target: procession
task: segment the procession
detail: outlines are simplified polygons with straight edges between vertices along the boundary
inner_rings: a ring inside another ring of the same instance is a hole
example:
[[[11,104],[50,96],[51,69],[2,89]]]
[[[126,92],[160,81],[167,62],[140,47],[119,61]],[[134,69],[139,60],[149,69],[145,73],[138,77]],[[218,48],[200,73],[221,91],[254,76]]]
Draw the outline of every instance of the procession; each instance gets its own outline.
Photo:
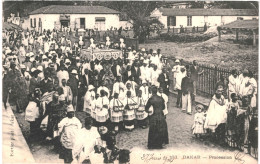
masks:
[[[24,120],[30,124],[28,142],[31,143],[44,141],[51,142],[55,151],[65,163],[116,163],[131,163],[130,158],[131,151],[117,146],[116,135],[123,133],[132,133],[139,129],[149,129],[146,149],[153,150],[167,149],[171,137],[167,127],[173,123],[167,120],[171,111],[178,110],[186,114],[193,122],[190,133],[197,139],[204,140],[227,146],[248,154],[253,150],[257,152],[258,136],[258,107],[257,98],[258,94],[257,81],[254,77],[253,70],[247,69],[239,70],[234,68],[228,76],[221,75],[220,81],[214,81],[214,93],[208,106],[197,103],[199,79],[205,72],[196,60],[189,64],[185,63],[183,58],[168,58],[161,49],[138,47],[133,44],[129,46],[125,43],[127,38],[121,34],[122,28],[116,32],[120,35],[117,41],[111,40],[109,35],[104,36],[105,42],[97,41],[95,31],[82,34],[78,31],[72,33],[72,29],[63,26],[59,29],[43,29],[42,32],[35,30],[3,29],[2,34],[3,39],[2,50],[2,77],[3,91],[2,89],[4,111],[11,105],[14,113],[24,114]],[[77,116],[79,112],[85,122],[82,122]],[[174,100],[175,104],[174,109],[169,104]],[[177,96],[172,96],[173,92]]]

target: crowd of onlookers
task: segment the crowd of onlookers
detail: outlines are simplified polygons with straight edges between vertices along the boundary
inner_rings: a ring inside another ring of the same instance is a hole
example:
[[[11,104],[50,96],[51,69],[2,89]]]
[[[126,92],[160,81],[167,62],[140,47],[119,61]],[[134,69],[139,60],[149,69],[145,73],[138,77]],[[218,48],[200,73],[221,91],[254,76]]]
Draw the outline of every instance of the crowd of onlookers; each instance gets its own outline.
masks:
[[[132,47],[125,47],[121,41],[120,46],[114,47],[115,44],[109,43],[105,45],[97,44],[92,40],[90,47],[98,51],[112,47],[123,50],[123,58],[112,59],[90,60],[81,55],[82,41],[73,43],[68,35],[58,35],[62,32],[48,30],[41,33],[35,31],[3,30],[3,51],[2,55],[3,77],[3,101],[6,108],[8,103],[16,108],[18,113],[25,112],[25,118],[30,124],[30,139],[36,139],[42,126],[47,126],[45,134],[47,140],[54,140],[58,149],[62,158],[67,162],[81,158],[91,160],[90,154],[94,157],[100,152],[104,154],[108,151],[116,154],[106,156],[106,161],[113,161],[119,153],[123,154],[121,160],[127,161],[127,151],[118,149],[115,144],[115,135],[121,130],[131,131],[138,127],[145,128],[149,125],[148,117],[154,113],[152,108],[146,113],[145,106],[151,95],[151,87],[158,87],[158,95],[164,99],[166,108],[163,112],[165,117],[171,109],[167,108],[169,92],[177,91],[177,99],[176,106],[192,116],[192,109],[197,93],[198,78],[205,72],[199,68],[195,60],[192,65],[183,65],[181,61],[176,59],[174,64],[170,64],[162,54],[160,49],[156,50],[136,49]],[[216,83],[216,92],[207,110],[202,105],[197,105],[193,128],[193,133],[201,137],[207,132],[220,141],[227,142],[231,146],[245,147],[249,145],[254,146],[257,141],[255,132],[257,128],[257,83],[253,76],[252,72],[247,70],[239,75],[234,69],[228,79],[224,77]],[[86,117],[84,129],[79,119],[74,114],[78,111],[83,111]],[[80,133],[90,139],[92,143],[88,143],[83,139],[76,139]],[[84,152],[87,148],[90,152]]]

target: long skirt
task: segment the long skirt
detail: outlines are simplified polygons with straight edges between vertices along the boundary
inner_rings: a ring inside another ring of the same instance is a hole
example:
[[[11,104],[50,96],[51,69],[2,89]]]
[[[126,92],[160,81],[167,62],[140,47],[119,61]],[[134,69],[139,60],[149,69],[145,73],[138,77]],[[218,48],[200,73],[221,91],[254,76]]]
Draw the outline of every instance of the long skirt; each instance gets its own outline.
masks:
[[[163,143],[164,144],[168,144],[169,143],[168,132],[167,124],[165,118],[162,118],[165,116],[161,115],[163,116],[157,116],[159,117],[154,116],[150,117],[150,124],[148,136],[148,147],[149,149],[153,149],[162,148]]]
[[[71,163],[73,160],[72,153],[72,149],[68,149],[64,147],[62,147],[60,151],[59,157],[60,159],[64,159],[64,163]]]

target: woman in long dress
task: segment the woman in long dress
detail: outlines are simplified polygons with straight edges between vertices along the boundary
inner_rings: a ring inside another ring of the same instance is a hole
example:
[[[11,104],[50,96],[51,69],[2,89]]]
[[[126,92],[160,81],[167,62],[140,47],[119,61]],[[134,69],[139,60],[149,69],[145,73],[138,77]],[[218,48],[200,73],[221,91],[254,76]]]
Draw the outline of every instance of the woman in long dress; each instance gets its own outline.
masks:
[[[209,129],[216,138],[212,138],[218,140],[222,143],[224,142],[225,132],[225,125],[227,121],[227,107],[228,103],[227,101],[222,94],[223,90],[223,86],[221,85],[220,84],[217,88],[216,92],[211,101],[208,108],[206,119],[204,126],[205,129]]]
[[[162,148],[164,144],[169,144],[168,131],[167,125],[166,118],[164,115],[163,111],[165,108],[165,104],[163,98],[157,95],[157,89],[158,88],[154,87],[152,89],[152,97],[150,98],[149,99],[145,107],[145,111],[149,113],[149,109],[152,105],[153,109],[153,114],[149,116],[149,125],[150,123],[148,138],[148,149],[160,149]]]

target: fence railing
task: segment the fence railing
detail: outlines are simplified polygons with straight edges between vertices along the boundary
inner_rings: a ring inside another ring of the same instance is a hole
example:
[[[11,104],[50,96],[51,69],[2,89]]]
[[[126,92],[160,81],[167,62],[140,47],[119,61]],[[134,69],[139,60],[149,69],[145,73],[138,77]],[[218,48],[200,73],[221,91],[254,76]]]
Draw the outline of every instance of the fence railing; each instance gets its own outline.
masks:
[[[197,83],[197,87],[196,89],[198,94],[202,96],[206,96],[206,97],[210,96],[210,97],[214,95],[216,87],[216,84],[219,80],[220,82],[221,76],[222,76],[228,79],[228,78],[231,74],[231,70],[225,68],[221,68],[217,66],[212,66],[204,64],[198,64],[199,70],[204,72],[200,75],[199,75]],[[186,65],[192,65],[192,62],[187,61],[183,61],[183,64]],[[258,74],[254,74],[254,77],[257,81],[258,77]],[[240,72],[239,73],[240,75]]]

